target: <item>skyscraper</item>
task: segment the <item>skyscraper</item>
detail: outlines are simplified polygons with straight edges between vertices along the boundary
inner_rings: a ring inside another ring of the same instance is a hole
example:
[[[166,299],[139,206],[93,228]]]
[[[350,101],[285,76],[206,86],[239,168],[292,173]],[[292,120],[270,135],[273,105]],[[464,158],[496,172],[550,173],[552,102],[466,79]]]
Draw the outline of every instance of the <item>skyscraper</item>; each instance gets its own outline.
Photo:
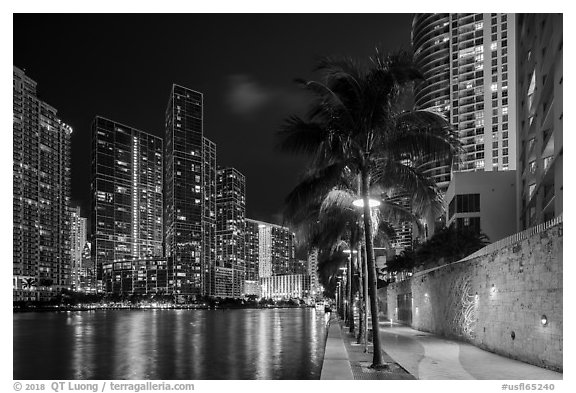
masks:
[[[92,218],[91,223],[93,239],[92,250],[95,263],[98,269],[102,268],[103,263],[119,260],[134,260],[149,257],[157,257],[162,256],[163,229],[162,214],[163,199],[162,190],[163,165],[162,158],[162,139],[120,123],[99,116],[94,119],[92,127],[93,142],[92,179]]]
[[[70,219],[69,210],[70,188],[70,140],[72,128],[63,123],[57,116],[57,110],[38,98],[36,88],[37,83],[25,74],[23,70],[13,66],[13,290],[14,300],[47,300],[63,288],[68,288],[70,281]]]
[[[203,137],[203,97],[202,93],[174,84],[170,95],[165,117],[165,218],[166,232],[165,249],[167,257],[173,257],[175,269],[182,268],[182,272],[175,276],[175,289],[177,293],[195,296],[207,294],[209,290],[209,269],[215,258],[215,174],[216,148],[214,144]]]
[[[424,74],[426,80],[416,85],[415,104],[416,108],[431,110],[444,115],[457,131],[465,152],[455,170],[470,171],[514,170],[516,166],[516,137],[514,132],[516,125],[516,97],[508,91],[515,91],[515,14],[494,14],[417,14],[414,18],[412,30],[412,40],[415,61]],[[443,191],[447,188],[450,178],[450,164],[445,162],[428,166],[427,173],[432,176]]]
[[[80,278],[83,266],[82,267],[83,254],[87,240],[87,219],[81,216],[80,206],[70,208],[71,236],[71,286],[74,290],[78,290],[80,286]]]
[[[250,227],[254,229],[254,225],[258,224],[258,278],[269,277],[273,275],[296,274],[302,273],[302,266],[299,266],[300,262],[295,259],[295,249],[294,234],[289,228],[278,225],[255,220],[248,219]]]
[[[214,289],[213,296],[228,297],[241,297],[244,293],[244,283],[246,272],[245,255],[245,176],[234,168],[220,168],[217,172],[217,182],[216,205],[217,209],[216,240],[217,247],[216,262],[216,268],[226,268],[231,276],[232,287],[230,294],[215,290],[220,287],[217,282],[213,281]]]
[[[245,258],[246,272],[245,281],[258,281],[259,277],[259,222],[248,218],[245,221]]]
[[[203,263],[205,267],[204,272],[203,295],[210,295],[215,279],[212,275],[216,264],[217,245],[216,244],[216,231],[217,227],[216,220],[217,207],[216,203],[217,185],[216,144],[204,137],[203,142],[204,149],[202,155],[204,162],[202,178],[203,178],[203,215],[202,220],[203,237],[202,252]]]
[[[308,252],[308,266],[307,273],[310,277],[311,288],[312,294],[318,296],[322,295],[320,288],[318,273],[318,248],[314,248]]]
[[[563,209],[563,14],[519,14],[517,22],[518,40],[518,68],[517,111],[518,149],[517,191],[518,231],[549,220],[561,214]]]

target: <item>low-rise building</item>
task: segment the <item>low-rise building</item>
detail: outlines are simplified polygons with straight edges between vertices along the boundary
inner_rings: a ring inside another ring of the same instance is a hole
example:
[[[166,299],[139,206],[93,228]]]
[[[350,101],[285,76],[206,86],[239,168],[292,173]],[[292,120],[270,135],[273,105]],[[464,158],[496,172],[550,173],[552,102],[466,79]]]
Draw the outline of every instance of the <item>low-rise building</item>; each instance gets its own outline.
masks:
[[[497,241],[516,232],[516,171],[494,171],[488,172],[480,171],[478,172],[454,172],[446,194],[445,200],[448,206],[446,220],[448,226],[453,224],[459,227],[467,227],[476,231],[481,231],[488,236],[490,242]]]
[[[276,300],[301,299],[309,297],[311,293],[311,281],[309,275],[297,274],[299,275],[280,275],[260,278],[261,292],[261,298],[270,298]]]

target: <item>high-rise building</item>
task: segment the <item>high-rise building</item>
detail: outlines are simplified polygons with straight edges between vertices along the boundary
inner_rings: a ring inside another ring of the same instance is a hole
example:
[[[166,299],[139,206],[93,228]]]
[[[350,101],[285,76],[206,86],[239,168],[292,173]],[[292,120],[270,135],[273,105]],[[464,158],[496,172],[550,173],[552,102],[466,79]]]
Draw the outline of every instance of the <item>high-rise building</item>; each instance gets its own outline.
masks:
[[[204,270],[203,295],[211,295],[213,291],[215,279],[214,275],[216,263],[217,248],[216,241],[216,232],[217,226],[216,222],[217,214],[216,196],[217,190],[216,144],[204,137],[203,142],[204,149],[202,155],[204,162],[202,178],[203,176],[203,207],[202,228],[203,232],[202,255]],[[217,276],[225,276],[228,272],[221,271]]]
[[[514,170],[516,166],[516,96],[507,92],[514,92],[516,87],[515,68],[515,43],[516,31],[514,14],[418,14],[414,17],[412,29],[412,40],[415,61],[425,75],[425,80],[415,86],[415,106],[419,109],[431,110],[444,115],[458,133],[464,152],[460,162],[452,169],[460,171],[479,171]],[[444,192],[450,180],[450,162],[428,164],[426,171],[433,178]]]
[[[216,243],[217,247],[216,260],[216,267],[226,268],[231,276],[232,287],[230,292],[222,293],[215,291],[220,286],[215,281],[211,283],[214,287],[213,296],[224,297],[240,297],[244,295],[244,282],[246,274],[245,249],[245,176],[234,168],[220,168],[217,172],[216,203]]]
[[[295,272],[301,272],[303,267],[301,263],[295,259],[295,243],[294,238],[295,234],[288,228],[274,224],[253,220],[247,220],[253,229],[256,224],[258,225],[258,278],[269,277],[273,275],[298,274]]]
[[[245,250],[246,280],[253,281],[258,281],[259,275],[259,228],[260,222],[246,218],[245,223],[245,237],[244,242],[245,246]]]
[[[203,97],[202,93],[174,84],[171,91],[165,116],[165,184],[164,188],[165,198],[165,255],[174,257],[174,266],[183,266],[183,275],[175,277],[175,290],[181,294],[195,296],[204,294],[208,262],[204,252],[206,247],[204,222],[206,197],[210,197],[204,188],[205,178],[209,176],[204,169],[203,153],[206,142],[203,138]]]
[[[104,263],[111,263],[118,260],[140,259],[148,257],[162,257],[163,226],[162,219],[163,196],[162,191],[163,178],[162,139],[147,133],[117,122],[97,116],[92,125],[93,144],[92,177],[92,215],[91,224],[93,240],[92,251],[97,269],[101,269]],[[98,278],[101,279],[101,270]]]
[[[322,295],[320,288],[318,273],[318,248],[313,248],[308,254],[308,258],[307,273],[310,277],[310,282],[311,290],[312,294],[318,296]]]
[[[87,241],[87,219],[81,216],[80,206],[70,208],[71,238],[71,289],[78,290],[80,286],[80,276],[82,273],[82,262],[84,249]]]
[[[395,238],[391,242],[391,248],[395,255],[399,255],[402,251],[413,248],[413,235],[415,232],[414,223],[409,221],[400,221],[400,222],[392,224],[392,226],[395,232]],[[394,195],[388,199],[388,201],[406,209],[410,209],[410,200],[404,195]]]
[[[96,270],[91,250],[91,242],[87,241],[83,247],[82,258],[82,262],[81,267],[79,271],[79,279],[78,290],[84,292],[93,293],[97,292],[96,274]]]
[[[57,116],[57,110],[38,98],[36,89],[37,83],[17,67],[13,67],[13,296],[14,300],[47,300],[63,288],[68,288],[70,281],[70,214],[69,210],[70,188],[70,142],[72,128],[63,123]]]
[[[517,114],[518,150],[517,191],[518,195],[517,212],[518,221],[517,229],[522,230],[554,218],[563,212],[563,14],[518,14],[517,19],[517,95],[518,109]]]

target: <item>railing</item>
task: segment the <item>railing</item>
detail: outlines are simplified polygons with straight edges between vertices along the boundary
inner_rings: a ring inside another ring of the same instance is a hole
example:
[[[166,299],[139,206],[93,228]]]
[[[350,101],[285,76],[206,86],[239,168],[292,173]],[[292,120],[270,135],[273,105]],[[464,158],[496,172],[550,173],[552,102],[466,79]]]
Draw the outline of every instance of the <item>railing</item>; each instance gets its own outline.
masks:
[[[495,251],[518,242],[536,234],[544,231],[563,222],[563,214],[562,214],[546,222],[542,223],[523,231],[502,239],[485,247],[466,257],[458,261],[459,262],[464,261],[489,254]]]

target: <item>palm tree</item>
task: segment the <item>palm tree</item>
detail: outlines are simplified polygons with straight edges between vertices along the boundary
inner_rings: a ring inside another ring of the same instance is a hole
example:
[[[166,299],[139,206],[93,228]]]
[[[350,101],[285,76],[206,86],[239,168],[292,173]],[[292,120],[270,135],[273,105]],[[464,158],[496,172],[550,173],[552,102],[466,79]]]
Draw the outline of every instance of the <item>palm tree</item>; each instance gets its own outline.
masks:
[[[33,288],[37,286],[37,280],[34,278],[31,277],[23,279],[22,286],[23,289],[27,289],[31,290]]]
[[[360,290],[361,296],[366,303],[362,279],[366,272],[363,264],[357,259],[357,263],[352,263],[354,254],[351,250],[357,250],[358,258],[362,255],[360,251],[364,236],[361,224],[361,213],[354,205],[354,201],[359,198],[359,179],[347,169],[340,174],[339,184],[333,188],[325,195],[320,192],[312,192],[316,186],[322,191],[322,186],[314,182],[315,174],[308,174],[287,198],[286,205],[287,216],[291,217],[290,226],[298,232],[297,238],[309,248],[317,248],[328,251],[328,256],[346,249],[350,249],[352,253],[348,260],[347,298],[349,307],[346,308],[345,317],[346,324],[353,333],[355,328],[353,313],[354,295],[353,286],[356,276],[355,272],[359,272],[360,283],[355,286]],[[395,231],[391,224],[396,224],[402,221],[411,221],[419,225],[418,217],[403,207],[391,201],[386,190],[379,186],[374,185],[370,192],[375,195],[380,195],[382,199],[379,208],[371,210],[372,234],[373,240],[378,236],[382,242],[388,243],[396,236]],[[362,339],[365,310],[360,301],[359,314],[359,333],[357,338],[359,343]],[[309,194],[318,196],[302,207],[300,197],[304,192],[301,188],[307,188]]]
[[[379,185],[384,189],[404,192],[410,198],[413,211],[418,214],[431,211],[439,211],[442,206],[441,195],[434,182],[419,170],[421,164],[452,158],[457,149],[457,139],[444,118],[434,113],[426,111],[404,111],[402,107],[406,91],[415,80],[423,78],[421,74],[415,67],[409,54],[403,52],[385,57],[378,50],[367,66],[346,58],[338,59],[328,58],[320,62],[317,69],[322,75],[321,81],[298,81],[303,87],[313,93],[316,98],[310,109],[306,119],[295,116],[288,118],[280,132],[281,140],[280,147],[286,151],[308,154],[311,158],[310,165],[312,169],[293,197],[305,204],[312,203],[310,197],[327,192],[337,185],[342,173],[347,170],[360,177],[360,192],[363,202],[363,224],[366,237],[366,249],[373,334],[374,354],[372,367],[378,368],[384,366],[379,335],[376,283],[377,279],[373,248],[372,225],[372,216],[369,205],[372,186]]]

